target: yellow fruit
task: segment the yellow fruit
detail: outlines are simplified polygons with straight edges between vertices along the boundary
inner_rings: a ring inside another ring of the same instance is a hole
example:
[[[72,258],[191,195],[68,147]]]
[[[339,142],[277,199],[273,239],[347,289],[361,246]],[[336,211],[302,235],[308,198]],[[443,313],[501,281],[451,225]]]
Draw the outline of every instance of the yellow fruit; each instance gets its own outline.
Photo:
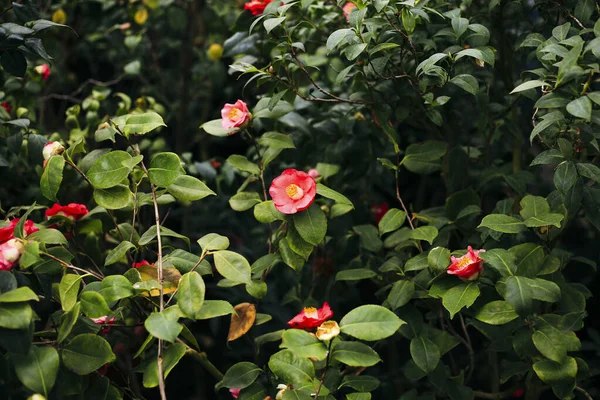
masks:
[[[52,21],[59,24],[66,24],[67,20],[67,15],[63,9],[57,9],[52,15]]]
[[[223,53],[223,47],[219,44],[214,43],[216,44],[211,44],[209,48],[208,49],[207,54],[210,60],[215,61],[219,60],[222,57]]]
[[[134,21],[139,25],[141,25],[145,23],[148,18],[148,13],[147,9],[143,8],[142,8],[138,10],[137,10],[134,16]]]

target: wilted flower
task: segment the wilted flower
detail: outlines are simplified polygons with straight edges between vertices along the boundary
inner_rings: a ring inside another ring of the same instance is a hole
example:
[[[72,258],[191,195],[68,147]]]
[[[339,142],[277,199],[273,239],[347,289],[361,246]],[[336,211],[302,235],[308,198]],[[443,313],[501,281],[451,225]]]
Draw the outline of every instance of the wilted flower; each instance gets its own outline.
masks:
[[[261,15],[264,11],[267,5],[273,1],[274,0],[252,0],[244,4],[244,10],[249,10],[253,16]]]
[[[49,65],[47,64],[43,64],[34,68],[37,73],[41,75],[44,80],[47,80],[49,76],[51,71]]]
[[[269,189],[269,193],[273,199],[275,208],[282,213],[287,214],[293,214],[307,209],[313,202],[316,195],[316,184],[314,178],[305,172],[294,169],[285,169],[282,174],[273,180]]]
[[[48,219],[54,216],[58,215],[66,217],[72,220],[78,220],[88,214],[88,210],[86,206],[82,204],[75,203],[71,203],[65,206],[61,206],[60,204],[56,203],[50,208],[46,210],[45,214]]]
[[[44,160],[49,160],[52,156],[61,155],[65,150],[64,146],[61,143],[57,142],[50,142],[46,143],[43,149],[43,154]]]
[[[222,127],[225,129],[230,129],[240,127],[247,123],[252,118],[251,114],[248,110],[247,105],[243,100],[238,100],[233,104],[226,103],[221,112],[222,118]]]
[[[315,328],[319,326],[324,322],[333,316],[333,312],[327,302],[324,302],[322,308],[318,309],[311,307],[304,308],[301,312],[288,322],[288,325],[293,328],[302,329],[311,329]]]
[[[209,46],[209,47],[207,51],[207,54],[210,60],[215,61],[219,60],[222,57],[224,49],[223,48],[220,44],[214,43]]]
[[[16,239],[11,239],[4,243],[0,244],[0,271],[10,271],[14,266],[19,259],[23,251],[24,247],[23,243]]]
[[[343,13],[346,20],[349,20],[351,12],[357,7],[356,4],[355,4],[351,2],[347,2],[343,7]]]
[[[322,341],[328,341],[338,336],[340,332],[340,328],[336,321],[325,321],[317,328],[316,335],[317,338]]]
[[[455,275],[462,279],[471,281],[477,279],[483,271],[483,260],[477,255],[480,253],[485,251],[484,249],[478,250],[473,250],[471,246],[468,246],[468,251],[464,256],[457,258],[451,255],[451,260],[452,264],[448,267],[447,272],[449,274]]]

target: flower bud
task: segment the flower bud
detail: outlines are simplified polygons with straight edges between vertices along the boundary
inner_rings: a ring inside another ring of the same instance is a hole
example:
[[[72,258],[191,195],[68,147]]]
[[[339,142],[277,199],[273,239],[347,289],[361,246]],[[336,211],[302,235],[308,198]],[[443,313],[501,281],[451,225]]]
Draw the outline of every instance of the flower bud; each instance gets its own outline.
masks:
[[[275,74],[275,70],[273,66],[270,66],[268,69],[268,73],[271,74]]]
[[[49,160],[52,156],[61,155],[65,150],[64,146],[58,142],[49,142],[44,146],[43,150],[43,154],[44,160]]]
[[[34,394],[27,399],[30,400],[47,400],[45,399],[47,398],[40,394]]]
[[[317,328],[316,335],[317,338],[322,341],[328,341],[338,336],[340,332],[340,328],[336,321],[326,321]]]
[[[276,400],[281,400],[283,399],[283,395],[286,389],[287,391],[288,387],[288,386],[284,384],[279,384],[277,387],[278,391],[279,390],[276,396]]]
[[[149,15],[147,9],[143,8],[137,10],[134,16],[134,21],[139,25],[143,25],[147,20]]]
[[[208,58],[213,61],[218,61],[223,55],[223,48],[220,44],[214,43],[212,44],[211,44],[207,51]]]
[[[127,22],[119,25],[119,29],[122,31],[126,31],[130,29],[131,27],[131,23]]]
[[[12,239],[0,245],[0,270],[9,271],[13,268],[15,264],[19,259],[24,249],[23,243],[16,239]]]
[[[67,20],[67,15],[64,10],[61,8],[57,10],[52,14],[52,21],[59,24],[66,24]]]
[[[49,76],[51,71],[49,65],[47,64],[41,64],[43,65],[36,66],[34,69],[38,74],[42,76],[43,80],[47,80]]]
[[[354,115],[354,119],[363,121],[366,120],[365,115],[360,112],[356,112]]]

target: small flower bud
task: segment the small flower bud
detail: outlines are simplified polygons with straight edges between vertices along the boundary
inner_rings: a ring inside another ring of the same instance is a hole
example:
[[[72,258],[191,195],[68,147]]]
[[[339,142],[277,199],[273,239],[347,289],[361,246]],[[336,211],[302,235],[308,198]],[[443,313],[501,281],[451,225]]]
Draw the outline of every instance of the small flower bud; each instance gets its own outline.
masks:
[[[66,24],[67,20],[67,15],[63,9],[62,8],[57,10],[52,14],[52,21],[59,24]]]
[[[127,22],[119,25],[119,28],[121,31],[125,31],[130,29],[131,27],[131,23]]]
[[[360,112],[356,112],[354,115],[354,119],[363,121],[366,120],[365,115]]]
[[[52,156],[61,155],[65,150],[64,146],[58,142],[49,142],[44,146],[43,150],[43,154],[44,160],[49,160]]]
[[[218,61],[223,55],[223,48],[220,44],[214,43],[209,46],[209,47],[207,51],[208,58],[213,61]]]
[[[334,321],[326,321],[317,328],[316,335],[317,338],[322,341],[327,341],[331,340],[339,335],[340,331],[339,325]]]
[[[273,66],[270,66],[268,69],[268,73],[273,75],[274,73],[275,75],[275,70]]]

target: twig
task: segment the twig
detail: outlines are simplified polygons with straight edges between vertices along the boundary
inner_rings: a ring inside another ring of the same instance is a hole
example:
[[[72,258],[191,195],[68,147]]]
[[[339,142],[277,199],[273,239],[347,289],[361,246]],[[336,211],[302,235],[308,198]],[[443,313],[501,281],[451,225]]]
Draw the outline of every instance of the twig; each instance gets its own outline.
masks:
[[[575,390],[578,391],[583,394],[584,397],[588,400],[593,400],[593,399],[589,393],[584,389],[576,385]]]
[[[331,349],[333,341],[334,340],[330,340],[329,343],[326,361],[326,365],[321,378],[320,381],[318,388],[315,395],[315,399],[318,399],[320,391],[323,385],[327,372],[329,365]]]
[[[51,254],[44,252],[40,252],[40,254],[50,258],[58,262],[65,267],[77,271],[82,272],[86,274],[89,274],[100,280],[101,280],[105,277],[103,276],[91,271],[86,270],[75,266],[64,261],[59,258],[56,257]]]
[[[469,360],[469,370],[465,379],[465,385],[469,381],[472,375],[474,368],[474,354],[472,346],[470,341],[470,337],[469,337],[463,322],[463,328],[465,332],[467,339],[464,338],[456,332],[450,321],[447,322],[448,329],[466,348],[468,352]]]

